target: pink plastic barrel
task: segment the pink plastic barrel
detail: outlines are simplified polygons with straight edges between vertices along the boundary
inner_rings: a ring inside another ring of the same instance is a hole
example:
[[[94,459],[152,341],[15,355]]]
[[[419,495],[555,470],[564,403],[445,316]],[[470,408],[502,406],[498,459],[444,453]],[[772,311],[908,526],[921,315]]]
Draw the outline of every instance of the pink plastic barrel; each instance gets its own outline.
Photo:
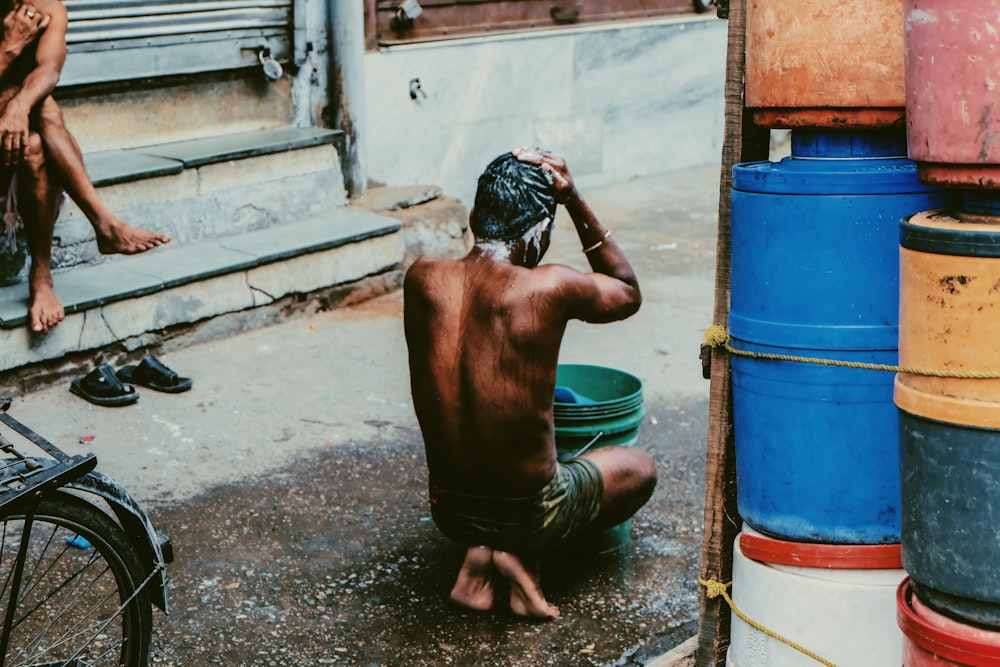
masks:
[[[997,108],[1000,89],[1000,0],[979,0],[964,2],[949,0],[903,0],[907,131],[910,157],[918,163],[918,175],[925,183],[956,187],[969,186],[1000,188],[1000,112]]]
[[[954,620],[936,612],[925,605],[911,591],[909,577],[899,585],[897,592],[897,622],[904,635],[903,648],[903,667],[995,667],[1000,664],[1000,632],[983,629]]]

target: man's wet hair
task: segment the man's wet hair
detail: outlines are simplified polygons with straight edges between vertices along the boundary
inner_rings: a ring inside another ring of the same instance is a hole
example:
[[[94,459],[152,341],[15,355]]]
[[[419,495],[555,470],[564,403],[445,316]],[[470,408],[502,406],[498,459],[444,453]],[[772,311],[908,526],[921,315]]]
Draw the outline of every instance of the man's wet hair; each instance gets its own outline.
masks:
[[[540,165],[522,161],[509,152],[497,157],[488,165],[479,179],[473,210],[470,219],[470,226],[476,239],[508,242],[521,238],[525,232],[545,218],[554,219],[557,206],[554,187]]]

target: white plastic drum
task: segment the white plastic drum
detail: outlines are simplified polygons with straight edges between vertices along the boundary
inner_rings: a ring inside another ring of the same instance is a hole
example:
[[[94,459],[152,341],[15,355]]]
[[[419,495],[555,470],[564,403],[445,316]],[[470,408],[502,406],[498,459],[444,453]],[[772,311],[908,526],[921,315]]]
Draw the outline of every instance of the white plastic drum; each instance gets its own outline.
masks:
[[[836,545],[782,541],[764,536],[745,526],[734,544],[733,582],[730,597],[747,617],[840,667],[889,667],[901,664],[903,636],[896,622],[896,589],[907,573],[901,567],[899,545]],[[732,613],[731,638],[727,659],[728,667],[816,667],[821,664],[805,654],[754,628]]]

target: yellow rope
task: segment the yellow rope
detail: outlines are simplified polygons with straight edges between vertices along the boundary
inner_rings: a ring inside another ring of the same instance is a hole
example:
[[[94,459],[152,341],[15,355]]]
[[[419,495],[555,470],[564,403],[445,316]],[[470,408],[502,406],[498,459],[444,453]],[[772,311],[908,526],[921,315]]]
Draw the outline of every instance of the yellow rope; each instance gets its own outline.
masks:
[[[984,372],[951,371],[945,370],[934,370],[883,364],[878,364],[827,359],[743,350],[732,347],[729,334],[721,325],[713,324],[707,328],[704,334],[704,341],[713,347],[723,347],[732,354],[749,358],[766,359],[873,370],[885,371],[925,376],[973,379],[1000,379],[1000,371]]]
[[[743,612],[737,606],[729,595],[727,589],[731,586],[732,582],[724,584],[714,580],[706,580],[699,578],[698,583],[706,589],[706,594],[709,599],[713,599],[721,595],[729,606],[734,614],[750,626],[800,652],[827,667],[836,667],[835,663],[830,662],[796,643],[767,628],[759,623],[751,619]]]

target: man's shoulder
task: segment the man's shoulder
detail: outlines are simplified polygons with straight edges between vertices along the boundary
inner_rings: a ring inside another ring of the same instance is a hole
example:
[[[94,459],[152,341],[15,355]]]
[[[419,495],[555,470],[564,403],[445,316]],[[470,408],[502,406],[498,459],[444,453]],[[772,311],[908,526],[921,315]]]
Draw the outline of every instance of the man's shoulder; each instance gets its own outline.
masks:
[[[436,278],[456,271],[458,267],[458,260],[432,258],[421,256],[416,259],[405,272],[404,281],[404,286],[410,288],[423,285]]]
[[[430,274],[436,272],[454,270],[458,263],[458,260],[434,258],[426,256],[419,256],[409,267],[406,272],[407,276],[418,276]]]
[[[556,288],[576,280],[585,275],[580,271],[568,265],[554,263],[540,265],[530,270],[530,279],[534,282],[541,288]]]

